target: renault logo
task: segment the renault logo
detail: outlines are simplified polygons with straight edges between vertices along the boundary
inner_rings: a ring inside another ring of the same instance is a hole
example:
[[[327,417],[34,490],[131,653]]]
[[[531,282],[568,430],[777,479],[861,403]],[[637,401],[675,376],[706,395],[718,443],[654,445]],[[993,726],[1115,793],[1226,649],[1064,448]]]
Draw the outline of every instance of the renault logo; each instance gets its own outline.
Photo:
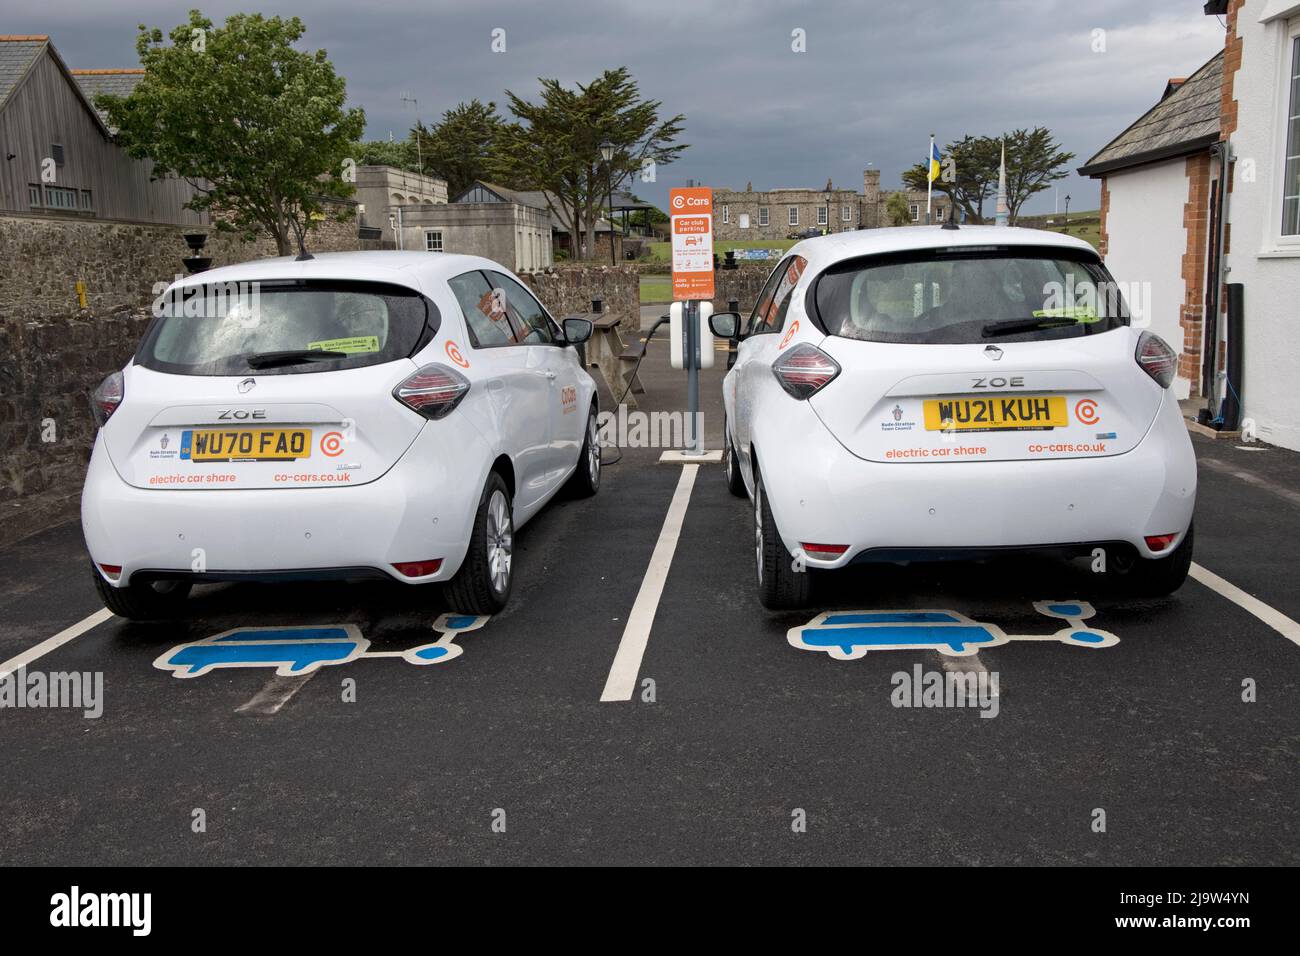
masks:
[[[243,380],[238,384],[237,388],[240,393],[246,393],[252,389],[256,384],[255,378],[250,377]]]
[[[992,360],[996,361],[1001,359],[1004,353],[1000,348],[994,345],[988,345],[984,350],[985,355]]]

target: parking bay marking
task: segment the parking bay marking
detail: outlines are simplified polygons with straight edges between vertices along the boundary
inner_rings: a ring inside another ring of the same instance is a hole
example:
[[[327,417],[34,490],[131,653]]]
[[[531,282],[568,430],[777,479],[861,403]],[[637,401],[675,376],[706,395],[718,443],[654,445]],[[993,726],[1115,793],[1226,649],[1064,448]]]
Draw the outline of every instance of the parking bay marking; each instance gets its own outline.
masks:
[[[699,465],[686,463],[683,468],[640,588],[625,627],[601,696],[600,701],[629,701],[632,697],[653,622],[680,535]]]
[[[112,612],[105,608],[94,613],[27,650],[0,664],[0,680],[4,679],[12,673],[42,657],[46,654],[66,644],[114,616]]]
[[[1234,603],[1300,647],[1300,624],[1193,561],[1189,573],[1192,578]]]

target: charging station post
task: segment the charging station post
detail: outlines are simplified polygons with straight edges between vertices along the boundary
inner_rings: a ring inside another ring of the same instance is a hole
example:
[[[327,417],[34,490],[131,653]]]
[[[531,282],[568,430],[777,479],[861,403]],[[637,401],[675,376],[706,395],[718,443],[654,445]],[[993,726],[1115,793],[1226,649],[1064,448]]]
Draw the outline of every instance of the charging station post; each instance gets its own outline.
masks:
[[[706,324],[713,310],[714,286],[712,222],[712,190],[703,186],[670,190],[670,224],[672,253],[673,301],[670,311],[671,364],[673,368],[686,369],[688,397],[687,456],[704,455],[699,425],[699,370],[712,367],[714,356],[713,337]]]

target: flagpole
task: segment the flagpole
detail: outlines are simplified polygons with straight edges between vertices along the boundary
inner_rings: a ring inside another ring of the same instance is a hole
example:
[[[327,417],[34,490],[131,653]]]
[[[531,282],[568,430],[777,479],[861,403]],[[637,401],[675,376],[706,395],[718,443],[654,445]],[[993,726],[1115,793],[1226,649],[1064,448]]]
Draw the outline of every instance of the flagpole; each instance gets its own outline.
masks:
[[[926,164],[927,180],[927,197],[926,224],[931,224],[932,197],[933,179],[931,175],[931,165],[933,161],[934,143],[934,134],[932,134],[929,141],[929,147],[926,154],[927,158]]]

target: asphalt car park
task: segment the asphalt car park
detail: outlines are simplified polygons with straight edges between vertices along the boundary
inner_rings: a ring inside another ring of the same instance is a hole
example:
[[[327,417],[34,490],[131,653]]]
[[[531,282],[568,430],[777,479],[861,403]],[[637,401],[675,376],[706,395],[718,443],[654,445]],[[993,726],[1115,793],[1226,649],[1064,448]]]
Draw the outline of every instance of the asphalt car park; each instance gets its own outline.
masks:
[[[423,665],[399,655],[440,639],[433,626],[446,609],[431,592],[387,582],[203,585],[193,595],[193,617],[182,624],[101,620],[28,662],[33,671],[103,673],[103,716],[93,720],[72,709],[0,709],[0,835],[6,864],[529,863],[888,863],[1279,864],[1300,862],[1300,641],[1250,613],[1248,595],[1292,621],[1300,619],[1293,572],[1300,525],[1300,455],[1198,438],[1197,564],[1245,594],[1194,577],[1169,599],[1126,598],[1084,563],[1025,560],[855,568],[825,583],[808,611],[766,612],[755,597],[750,504],[727,493],[718,464],[698,464],[676,540],[664,541],[664,522],[681,487],[682,465],[657,463],[658,449],[626,448],[594,499],[553,501],[517,534],[515,591],[506,610],[453,640],[463,653]],[[1090,603],[1092,625],[1119,638],[1104,648],[1015,639],[962,659],[927,650],[880,650],[851,661],[792,646],[786,635],[825,611],[948,610],[1012,636],[1049,634],[1058,627],[1033,606],[1040,601]],[[100,611],[77,523],[55,526],[2,552],[0,661],[12,661]],[[375,654],[288,677],[267,666],[217,668],[183,679],[157,665],[178,647],[241,628],[316,627],[353,624]],[[973,707],[901,708],[892,704],[893,674],[948,665],[998,674],[998,714],[989,720]],[[629,700],[600,700],[658,548],[670,553]],[[651,344],[642,408],[680,408],[682,378],[667,369],[666,345]],[[720,447],[719,367],[703,374],[707,445]],[[1243,702],[1243,680],[1255,683],[1256,701]]]

